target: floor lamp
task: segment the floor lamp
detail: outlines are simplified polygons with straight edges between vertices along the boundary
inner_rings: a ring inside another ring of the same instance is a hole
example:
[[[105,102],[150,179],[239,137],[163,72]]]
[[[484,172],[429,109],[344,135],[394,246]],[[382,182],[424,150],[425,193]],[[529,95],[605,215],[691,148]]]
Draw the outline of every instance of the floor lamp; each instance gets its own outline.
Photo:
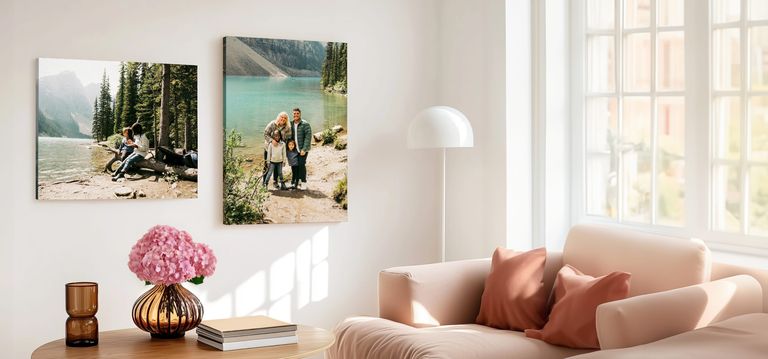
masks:
[[[441,216],[441,261],[445,262],[446,244],[446,214],[446,148],[473,147],[473,131],[470,123],[465,115],[452,107],[444,106],[434,106],[425,109],[418,113],[411,122],[408,131],[407,139],[408,147],[414,149],[442,149],[442,194],[441,205],[442,209]]]

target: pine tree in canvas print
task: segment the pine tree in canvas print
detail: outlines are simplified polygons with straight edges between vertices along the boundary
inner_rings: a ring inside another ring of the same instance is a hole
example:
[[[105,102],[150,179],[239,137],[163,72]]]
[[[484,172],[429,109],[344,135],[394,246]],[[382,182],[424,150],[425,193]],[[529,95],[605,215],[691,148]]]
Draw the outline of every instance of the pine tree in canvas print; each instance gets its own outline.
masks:
[[[347,43],[235,37],[225,37],[224,42],[224,93],[225,115],[224,184],[224,224],[260,224],[283,223],[337,222],[347,220],[347,83]]]
[[[37,136],[37,198],[43,200],[197,198],[197,120],[197,67],[192,65],[180,65],[134,62],[101,61],[40,58],[38,67]]]

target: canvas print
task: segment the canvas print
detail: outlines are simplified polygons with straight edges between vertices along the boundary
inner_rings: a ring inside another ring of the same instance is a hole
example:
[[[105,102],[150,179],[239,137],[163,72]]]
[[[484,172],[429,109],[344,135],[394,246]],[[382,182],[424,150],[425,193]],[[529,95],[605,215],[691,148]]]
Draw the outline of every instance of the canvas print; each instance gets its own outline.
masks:
[[[38,67],[37,130],[37,198],[43,200],[120,199],[164,199],[197,197],[198,138],[197,91],[197,67],[193,65],[41,58]]]
[[[339,42],[306,41],[237,37],[225,37],[224,42],[224,101],[225,111],[224,188],[224,224],[254,224],[332,222],[346,221],[348,208],[347,193],[347,148],[348,138],[347,115],[348,84],[347,77],[347,44]]]

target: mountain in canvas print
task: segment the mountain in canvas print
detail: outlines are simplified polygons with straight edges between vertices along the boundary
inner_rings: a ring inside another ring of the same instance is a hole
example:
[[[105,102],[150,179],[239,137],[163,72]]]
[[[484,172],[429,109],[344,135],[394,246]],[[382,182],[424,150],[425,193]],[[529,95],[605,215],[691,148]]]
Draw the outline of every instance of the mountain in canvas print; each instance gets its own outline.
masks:
[[[260,224],[283,223],[338,222],[347,220],[347,143],[348,139],[347,116],[348,83],[347,78],[347,43],[235,37],[225,37],[224,42],[225,135],[224,172],[224,224]]]

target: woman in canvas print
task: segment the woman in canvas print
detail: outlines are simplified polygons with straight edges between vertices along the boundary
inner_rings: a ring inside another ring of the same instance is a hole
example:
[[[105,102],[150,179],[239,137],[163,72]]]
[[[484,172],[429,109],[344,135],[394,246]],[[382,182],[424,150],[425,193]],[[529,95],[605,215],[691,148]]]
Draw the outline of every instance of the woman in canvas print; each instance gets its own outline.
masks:
[[[112,181],[116,181],[120,178],[126,177],[125,176],[126,171],[132,170],[135,163],[144,159],[147,155],[149,147],[149,142],[143,131],[143,127],[137,122],[130,127],[133,133],[133,140],[125,145],[134,149],[125,161],[124,160],[112,178]]]
[[[267,157],[270,144],[272,143],[274,133],[277,132],[280,134],[281,142],[291,138],[291,129],[288,123],[288,114],[285,112],[280,112],[275,119],[266,126],[263,133],[264,133],[264,181],[266,184],[268,179],[267,174],[269,167],[269,162]]]

